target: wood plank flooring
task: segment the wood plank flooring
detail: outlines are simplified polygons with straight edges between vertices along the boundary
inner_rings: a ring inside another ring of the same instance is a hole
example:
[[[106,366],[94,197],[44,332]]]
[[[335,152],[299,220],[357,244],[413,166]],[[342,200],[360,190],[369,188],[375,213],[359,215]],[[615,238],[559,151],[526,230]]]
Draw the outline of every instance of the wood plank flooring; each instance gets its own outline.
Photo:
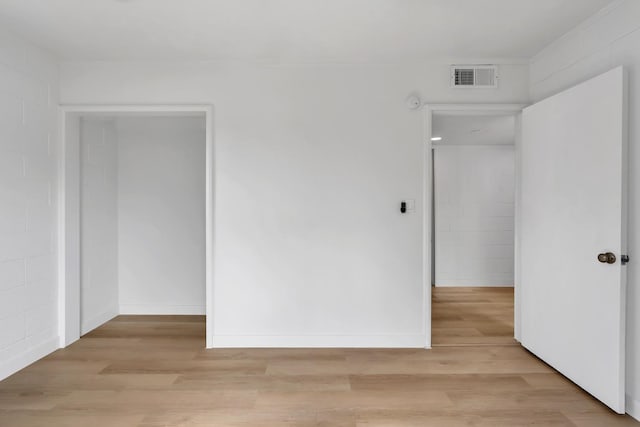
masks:
[[[432,287],[432,317],[433,321],[432,336],[432,346],[467,345],[519,345],[514,339],[514,290],[510,287]]]
[[[67,348],[54,353],[0,383],[0,427],[64,427],[273,426],[435,426],[439,427],[462,426],[640,426],[628,417],[616,415],[520,347],[513,345],[483,345],[459,347],[438,347],[429,351],[418,349],[234,349],[204,350],[204,319],[200,317],[120,316]]]

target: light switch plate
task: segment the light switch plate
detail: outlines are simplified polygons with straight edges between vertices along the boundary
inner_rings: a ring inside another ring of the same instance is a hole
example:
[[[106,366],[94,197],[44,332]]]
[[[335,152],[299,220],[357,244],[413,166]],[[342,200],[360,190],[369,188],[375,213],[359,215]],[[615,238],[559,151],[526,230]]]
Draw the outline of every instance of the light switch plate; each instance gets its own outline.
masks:
[[[401,200],[406,203],[406,209],[407,213],[410,213],[415,211],[415,199],[403,199],[405,200]]]

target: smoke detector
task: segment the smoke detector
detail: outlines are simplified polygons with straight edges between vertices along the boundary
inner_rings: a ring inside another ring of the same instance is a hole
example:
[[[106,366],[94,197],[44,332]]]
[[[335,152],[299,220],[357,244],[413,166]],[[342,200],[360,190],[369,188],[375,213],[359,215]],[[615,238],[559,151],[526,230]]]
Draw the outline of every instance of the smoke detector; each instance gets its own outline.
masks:
[[[421,108],[422,106],[422,101],[419,94],[415,93],[411,93],[406,99],[406,103],[407,107],[411,110],[417,110]]]

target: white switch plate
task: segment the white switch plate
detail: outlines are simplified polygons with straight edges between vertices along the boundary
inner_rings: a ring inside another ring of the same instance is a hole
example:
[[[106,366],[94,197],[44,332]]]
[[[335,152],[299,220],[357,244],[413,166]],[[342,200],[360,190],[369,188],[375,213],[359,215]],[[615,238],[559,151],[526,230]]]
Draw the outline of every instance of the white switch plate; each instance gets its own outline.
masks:
[[[402,201],[405,203],[406,203],[406,209],[407,213],[414,212],[415,210],[415,199],[406,199]]]

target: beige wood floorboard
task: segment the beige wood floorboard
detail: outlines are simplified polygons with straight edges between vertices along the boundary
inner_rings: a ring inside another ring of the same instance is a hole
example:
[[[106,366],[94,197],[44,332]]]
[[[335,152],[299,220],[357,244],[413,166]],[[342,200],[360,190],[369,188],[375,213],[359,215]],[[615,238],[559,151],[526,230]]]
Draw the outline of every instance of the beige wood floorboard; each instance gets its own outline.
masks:
[[[411,349],[204,349],[204,318],[197,316],[121,316],[100,327],[66,349],[57,351],[0,383],[0,427],[115,427],[296,426],[377,427],[401,426],[440,427],[467,426],[507,427],[520,426],[640,426],[629,417],[617,415],[515,343],[507,341],[510,294],[504,290],[497,291],[498,300],[482,291],[457,289],[465,303],[456,303],[456,295],[442,295],[434,299],[434,328],[444,345],[431,350]],[[446,346],[447,332],[451,340],[463,337],[480,340]]]
[[[432,346],[519,345],[514,339],[514,291],[512,287],[432,287]]]

